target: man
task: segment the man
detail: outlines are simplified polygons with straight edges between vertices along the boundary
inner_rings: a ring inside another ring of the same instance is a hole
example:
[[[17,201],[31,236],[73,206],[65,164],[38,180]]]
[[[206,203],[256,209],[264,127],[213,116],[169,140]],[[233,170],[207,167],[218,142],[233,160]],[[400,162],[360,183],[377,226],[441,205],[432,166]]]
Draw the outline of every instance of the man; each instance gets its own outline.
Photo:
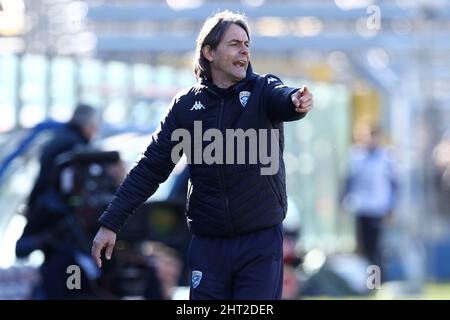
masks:
[[[262,164],[229,162],[230,149],[222,153],[218,147],[212,159],[198,160],[199,144],[204,155],[210,145],[197,139],[208,132],[215,136],[215,146],[221,147],[226,139],[220,136],[229,130],[256,130],[263,136],[270,130],[279,130],[278,142],[282,152],[283,144],[282,122],[302,119],[312,108],[312,97],[307,88],[301,90],[284,86],[278,78],[271,75],[263,77],[253,72],[250,62],[249,39],[249,29],[243,16],[225,10],[206,20],[197,40],[194,70],[198,84],[177,96],[160,127],[155,133],[143,157],[131,171],[117,192],[115,197],[99,220],[101,227],[94,240],[92,254],[101,268],[101,251],[106,247],[106,258],[110,259],[117,234],[136,208],[155,192],[161,182],[165,181],[175,165],[172,152],[177,145],[173,138],[182,129],[194,138],[194,147],[183,151],[188,156],[194,155],[194,160],[188,158],[190,179],[186,212],[188,225],[194,235],[189,248],[189,257],[192,274],[190,299],[279,299],[281,295],[283,272],[281,223],[286,213],[285,169],[280,153],[275,160],[280,162],[274,175],[262,175]],[[243,151],[250,159],[256,150],[246,145],[244,150],[238,148],[238,159]],[[274,154],[277,146],[267,142],[261,149],[271,148]],[[202,132],[198,135],[199,122]],[[225,154],[227,162],[222,161]]]
[[[98,111],[91,106],[84,104],[79,104],[74,111],[71,119],[63,128],[56,132],[55,137],[44,146],[40,160],[40,171],[38,177],[28,200],[28,204],[32,207],[37,199],[49,185],[51,181],[51,174],[55,165],[55,161],[59,155],[73,150],[78,147],[83,147],[87,146],[98,130],[99,120],[99,116]]]
[[[383,223],[391,216],[397,201],[398,187],[399,186],[395,161],[389,150],[380,144],[380,131],[376,126],[363,122],[356,124],[354,135],[355,145],[351,148],[349,170],[346,180],[344,194],[344,206],[351,212],[355,214],[356,222],[356,235],[359,248],[370,264],[379,266],[382,270],[380,246],[380,239]]]
[[[16,244],[16,256],[25,257],[33,251],[38,249],[43,251],[46,259],[40,269],[42,280],[41,290],[36,292],[34,298],[57,299],[63,299],[67,298],[76,291],[70,292],[66,286],[66,269],[68,265],[73,264],[73,252],[77,248],[74,239],[69,237],[68,227],[65,219],[70,208],[63,200],[57,186],[58,182],[56,175],[58,157],[76,149],[86,148],[97,131],[100,117],[97,110],[89,105],[80,104],[76,108],[70,121],[64,126],[56,131],[53,138],[44,145],[40,159],[40,172],[28,200],[27,219],[27,224],[21,237]]]

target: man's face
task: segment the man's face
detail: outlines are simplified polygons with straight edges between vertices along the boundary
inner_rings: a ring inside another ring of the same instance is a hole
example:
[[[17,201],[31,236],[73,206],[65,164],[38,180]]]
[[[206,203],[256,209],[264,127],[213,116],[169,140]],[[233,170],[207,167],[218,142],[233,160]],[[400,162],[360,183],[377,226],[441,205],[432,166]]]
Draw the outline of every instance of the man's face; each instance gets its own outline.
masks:
[[[247,34],[243,28],[235,24],[232,24],[225,33],[223,39],[215,49],[204,51],[205,56],[210,62],[213,83],[222,88],[227,88],[245,78],[250,56],[249,47],[249,40]]]
[[[100,124],[98,119],[97,121],[93,121],[83,126],[83,133],[85,137],[89,140],[92,140],[96,135],[99,129]]]

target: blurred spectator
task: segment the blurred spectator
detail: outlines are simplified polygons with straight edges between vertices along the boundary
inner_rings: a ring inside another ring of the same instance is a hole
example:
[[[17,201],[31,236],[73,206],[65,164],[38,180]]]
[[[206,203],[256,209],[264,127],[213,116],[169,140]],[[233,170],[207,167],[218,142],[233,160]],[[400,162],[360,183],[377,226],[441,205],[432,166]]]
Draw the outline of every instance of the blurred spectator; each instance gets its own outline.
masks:
[[[285,264],[284,266],[283,279],[282,300],[296,300],[300,298],[300,281],[297,274],[295,267],[289,264]]]
[[[75,295],[84,294],[84,290],[68,290],[66,284],[67,276],[67,267],[72,264],[82,265],[88,269],[90,257],[81,254],[78,242],[83,240],[79,238],[79,230],[74,223],[73,217],[70,213],[70,207],[64,200],[58,188],[57,173],[57,159],[62,155],[74,150],[87,147],[90,141],[97,131],[100,118],[96,109],[87,105],[77,105],[71,120],[61,129],[56,132],[54,137],[43,147],[40,162],[40,172],[28,200],[27,217],[28,222],[21,237],[16,244],[16,256],[25,257],[35,250],[42,250],[45,256],[45,260],[40,269],[42,281],[41,287],[36,290],[34,298],[53,299],[62,299]],[[82,288],[87,286],[82,282]],[[75,262],[74,258],[81,259]]]
[[[156,249],[154,253],[155,259],[155,263],[157,275],[161,285],[161,290],[163,299],[171,299],[173,295],[173,292],[176,287],[178,283],[178,280],[182,270],[182,265],[181,261],[178,257],[176,251],[160,243],[159,242],[157,250]]]
[[[436,177],[435,179],[438,191],[439,207],[441,213],[450,213],[450,130],[443,135],[441,140],[435,147],[433,151],[433,159]]]
[[[283,279],[282,298],[283,300],[298,299],[300,298],[300,281],[297,268],[302,262],[303,252],[299,252],[297,244],[301,231],[300,215],[299,210],[296,205],[292,200],[288,199],[288,206],[289,210],[283,223]]]
[[[176,250],[160,242],[143,240],[132,249],[130,247],[131,244],[119,239],[115,254],[112,260],[115,265],[109,278],[112,284],[111,288],[111,292],[117,297],[129,299],[168,300],[172,298],[182,270],[182,263],[178,256]]]
[[[70,121],[60,130],[56,132],[55,137],[44,146],[40,160],[40,172],[28,200],[28,205],[31,211],[35,206],[39,206],[39,199],[46,191],[51,181],[56,159],[59,155],[73,150],[78,147],[87,146],[96,133],[98,129],[100,119],[97,110],[88,105],[80,104],[76,108]]]
[[[343,199],[344,207],[356,216],[356,233],[358,244],[358,248],[371,264],[377,265],[382,269],[380,249],[380,236],[383,223],[391,217],[397,199],[398,183],[394,159],[390,151],[380,144],[380,129],[368,123],[360,123],[355,127],[354,136],[355,143],[351,150],[348,174],[346,178]]]

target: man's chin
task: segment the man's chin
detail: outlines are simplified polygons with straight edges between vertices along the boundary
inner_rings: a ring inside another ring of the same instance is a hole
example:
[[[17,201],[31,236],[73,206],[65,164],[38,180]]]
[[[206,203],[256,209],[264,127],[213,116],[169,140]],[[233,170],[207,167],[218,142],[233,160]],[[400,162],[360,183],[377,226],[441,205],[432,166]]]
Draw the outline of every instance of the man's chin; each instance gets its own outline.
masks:
[[[244,79],[245,79],[246,75],[247,74],[237,74],[239,75],[235,75],[235,77],[236,81],[240,81]]]

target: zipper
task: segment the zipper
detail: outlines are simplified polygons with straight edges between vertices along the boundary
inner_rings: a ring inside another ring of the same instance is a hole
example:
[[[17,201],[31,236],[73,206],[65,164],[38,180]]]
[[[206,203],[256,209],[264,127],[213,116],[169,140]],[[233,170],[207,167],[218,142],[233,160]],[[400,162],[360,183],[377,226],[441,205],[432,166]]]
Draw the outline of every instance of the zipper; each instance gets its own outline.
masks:
[[[189,176],[188,184],[188,188],[186,200],[186,212],[190,211],[189,210],[189,206],[191,198],[192,190],[192,184]]]
[[[228,222],[233,236],[235,232],[233,226],[231,214],[229,208],[229,201],[228,192],[225,183],[225,177],[223,167],[223,165],[217,165],[219,177],[219,181],[222,191],[224,197],[226,214],[228,219]],[[220,103],[218,121],[218,129],[222,131],[222,122],[223,114],[224,102],[223,98],[221,98]]]

